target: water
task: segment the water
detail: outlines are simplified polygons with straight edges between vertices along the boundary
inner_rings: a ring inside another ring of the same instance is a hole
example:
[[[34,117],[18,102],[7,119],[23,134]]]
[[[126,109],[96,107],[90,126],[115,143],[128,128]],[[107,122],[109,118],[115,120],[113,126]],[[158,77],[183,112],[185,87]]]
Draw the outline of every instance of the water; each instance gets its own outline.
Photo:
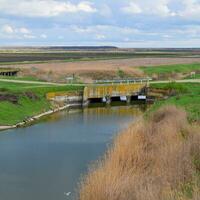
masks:
[[[74,199],[75,191],[81,175],[87,172],[89,164],[97,159],[104,154],[108,145],[112,140],[113,136],[117,134],[122,129],[128,126],[129,123],[141,115],[142,111],[139,107],[131,106],[126,106],[122,107],[94,108],[89,108],[82,110],[74,110],[58,113],[46,118],[39,123],[29,127],[0,132],[0,200],[70,200]],[[69,192],[71,192],[69,196],[65,195]]]

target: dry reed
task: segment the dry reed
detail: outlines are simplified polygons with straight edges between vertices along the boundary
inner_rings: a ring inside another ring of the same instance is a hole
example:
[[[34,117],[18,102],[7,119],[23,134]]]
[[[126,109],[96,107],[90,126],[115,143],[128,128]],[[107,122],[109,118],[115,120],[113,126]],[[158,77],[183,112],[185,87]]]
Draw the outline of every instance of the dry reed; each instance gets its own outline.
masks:
[[[84,200],[184,200],[191,199],[195,200],[200,199],[199,184],[197,180],[197,174],[200,170],[200,167],[194,162],[195,158],[197,164],[200,159],[200,135],[197,130],[189,125],[187,121],[187,117],[185,112],[176,108],[175,106],[167,106],[159,110],[151,116],[150,120],[138,122],[132,125],[115,139],[113,145],[102,160],[98,162],[97,166],[92,168],[80,184],[79,200]]]

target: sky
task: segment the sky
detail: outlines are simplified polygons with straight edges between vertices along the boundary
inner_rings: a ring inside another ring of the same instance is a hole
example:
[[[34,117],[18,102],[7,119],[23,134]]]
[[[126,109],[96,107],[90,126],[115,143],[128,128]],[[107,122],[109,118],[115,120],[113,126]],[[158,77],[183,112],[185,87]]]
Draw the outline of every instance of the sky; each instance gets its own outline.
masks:
[[[174,47],[180,48],[187,47],[200,47],[200,0],[68,0],[0,0],[0,46],[70,46],[74,45],[81,46],[113,45],[111,46],[140,48],[149,47],[158,48],[163,47],[167,48]]]

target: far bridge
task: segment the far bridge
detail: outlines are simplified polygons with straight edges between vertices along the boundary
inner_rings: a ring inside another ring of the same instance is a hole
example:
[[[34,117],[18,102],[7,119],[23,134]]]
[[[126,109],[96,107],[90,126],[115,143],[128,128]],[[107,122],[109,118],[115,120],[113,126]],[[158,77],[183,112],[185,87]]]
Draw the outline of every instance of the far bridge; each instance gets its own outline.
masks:
[[[83,97],[83,101],[85,105],[89,104],[91,102],[104,102],[109,104],[110,103],[114,100],[124,101],[129,102],[133,99],[138,100],[146,100],[147,89],[149,84],[148,85],[148,81],[144,82],[145,81],[139,81],[141,82],[129,83],[117,83],[103,84],[95,84],[87,85],[84,89]]]

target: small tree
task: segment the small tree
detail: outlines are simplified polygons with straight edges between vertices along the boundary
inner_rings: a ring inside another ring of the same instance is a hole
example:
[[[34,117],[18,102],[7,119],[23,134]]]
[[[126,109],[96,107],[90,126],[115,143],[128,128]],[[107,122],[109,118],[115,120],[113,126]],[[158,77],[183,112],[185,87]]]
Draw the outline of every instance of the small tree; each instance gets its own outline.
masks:
[[[124,77],[125,79],[125,75],[126,75],[124,71],[120,69],[118,69],[117,74],[118,77],[123,79]]]

